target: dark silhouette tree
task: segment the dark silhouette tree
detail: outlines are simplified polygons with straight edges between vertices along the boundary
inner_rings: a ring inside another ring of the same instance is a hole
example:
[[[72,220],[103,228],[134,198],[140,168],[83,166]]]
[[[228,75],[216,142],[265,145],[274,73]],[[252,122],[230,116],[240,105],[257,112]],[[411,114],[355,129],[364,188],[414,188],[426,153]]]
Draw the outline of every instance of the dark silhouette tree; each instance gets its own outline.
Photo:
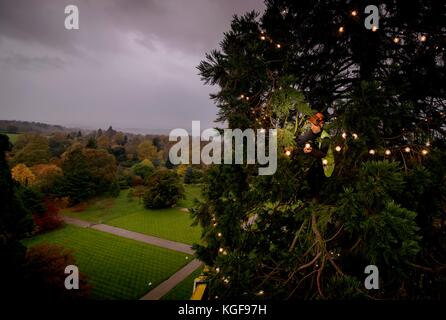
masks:
[[[11,297],[16,297],[20,294],[23,287],[23,266],[26,249],[19,241],[33,230],[33,225],[32,218],[29,212],[25,209],[15,193],[15,187],[12,180],[10,170],[6,161],[6,152],[10,151],[11,147],[8,136],[0,134],[0,230],[0,272],[2,275],[2,289]]]
[[[324,298],[440,298],[446,295],[446,240],[445,133],[445,6],[438,1],[387,1],[380,5],[379,29],[368,30],[364,25],[366,1],[311,1],[267,0],[265,13],[261,16],[253,12],[235,17],[218,50],[210,52],[198,67],[204,83],[219,86],[219,91],[211,96],[219,109],[218,121],[227,121],[230,128],[277,128],[279,149],[277,172],[271,176],[258,176],[256,165],[218,165],[208,171],[204,203],[193,212],[196,222],[203,226],[203,245],[194,245],[198,256],[210,266],[209,279],[210,297],[231,298],[237,297],[256,298],[262,297],[319,299]],[[293,140],[303,130],[304,116],[316,111],[323,111],[332,145],[336,148],[334,172],[330,179],[325,177],[321,161],[304,154]],[[381,290],[367,291],[364,287],[364,268],[372,263],[380,267]],[[290,148],[292,152],[284,155],[282,148]]]

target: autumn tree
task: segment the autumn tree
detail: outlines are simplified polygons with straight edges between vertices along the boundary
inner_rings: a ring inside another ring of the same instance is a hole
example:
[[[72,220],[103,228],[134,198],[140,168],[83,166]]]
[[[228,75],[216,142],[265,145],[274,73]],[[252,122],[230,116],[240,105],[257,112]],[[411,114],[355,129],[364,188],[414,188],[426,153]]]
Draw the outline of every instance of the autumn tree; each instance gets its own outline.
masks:
[[[27,134],[19,136],[17,141],[14,145],[14,156],[12,160],[12,164],[17,164],[22,163],[28,166],[31,166],[42,163],[47,163],[49,160],[51,155],[50,154],[49,143],[47,138],[37,134]]]
[[[151,161],[147,159],[144,159],[144,160],[137,164],[132,167],[133,173],[139,176],[144,180],[146,180],[154,171],[154,167]]]
[[[19,183],[25,186],[29,186],[33,185],[36,181],[36,177],[34,173],[24,164],[18,164],[11,170],[12,178]]]
[[[59,245],[49,244],[42,244],[30,248],[26,255],[26,262],[25,266],[27,273],[25,279],[26,287],[21,294],[25,299],[51,301],[69,301],[85,299],[89,297],[91,290],[91,285],[89,285],[87,278],[81,271],[79,277],[79,290],[67,290],[65,287],[65,280],[67,276],[64,271],[67,266],[72,265],[77,265],[74,255],[72,251]]]
[[[34,174],[36,178],[35,183],[36,187],[37,187],[44,192],[48,193],[52,191],[51,190],[57,178],[62,176],[63,172],[61,168],[56,165],[52,164],[40,164],[32,167],[31,169]]]
[[[147,140],[145,140],[138,145],[137,151],[139,160],[141,161],[145,159],[152,160],[150,161],[158,160],[162,159],[162,155],[161,152],[159,152],[154,144]]]
[[[77,146],[63,156],[62,168],[64,175],[56,180],[55,193],[60,196],[69,196],[74,204],[93,196],[108,193],[115,196],[119,193],[119,187],[116,176],[117,168],[114,157],[105,150],[101,149],[94,149],[82,148],[82,146]]]

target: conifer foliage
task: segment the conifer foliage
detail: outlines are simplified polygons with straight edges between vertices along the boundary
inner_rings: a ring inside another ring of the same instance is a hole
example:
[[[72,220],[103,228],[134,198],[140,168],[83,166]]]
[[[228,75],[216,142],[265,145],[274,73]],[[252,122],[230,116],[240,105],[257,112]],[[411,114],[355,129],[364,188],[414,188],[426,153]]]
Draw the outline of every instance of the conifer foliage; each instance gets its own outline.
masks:
[[[216,165],[206,174],[205,201],[192,212],[196,222],[203,226],[203,244],[194,246],[198,256],[210,266],[209,277],[210,298],[346,299],[369,298],[444,298],[446,294],[446,213],[445,78],[445,6],[436,1],[388,1],[380,7],[379,29],[369,30],[364,26],[366,1],[314,1],[268,0],[264,15],[253,12],[234,17],[229,31],[225,33],[220,49],[210,52],[198,67],[204,82],[219,87],[218,93],[210,95],[219,109],[219,120],[227,121],[230,128],[278,128],[278,170],[273,176],[258,176],[254,165]],[[324,112],[332,146],[336,147],[334,172],[329,179],[324,176],[321,161],[303,153],[293,141],[303,131],[307,116],[317,111]],[[375,264],[379,270],[379,290],[366,290],[364,268]]]

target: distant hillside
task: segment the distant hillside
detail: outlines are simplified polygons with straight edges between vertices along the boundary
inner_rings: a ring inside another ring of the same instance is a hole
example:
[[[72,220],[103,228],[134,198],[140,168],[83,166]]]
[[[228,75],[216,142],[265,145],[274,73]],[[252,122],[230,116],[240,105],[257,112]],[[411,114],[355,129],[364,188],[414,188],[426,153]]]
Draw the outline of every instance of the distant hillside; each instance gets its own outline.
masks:
[[[10,120],[0,120],[0,132],[15,133],[37,132],[40,133],[69,132],[77,131],[79,129],[68,128],[58,125],[53,125],[37,122],[33,122]]]

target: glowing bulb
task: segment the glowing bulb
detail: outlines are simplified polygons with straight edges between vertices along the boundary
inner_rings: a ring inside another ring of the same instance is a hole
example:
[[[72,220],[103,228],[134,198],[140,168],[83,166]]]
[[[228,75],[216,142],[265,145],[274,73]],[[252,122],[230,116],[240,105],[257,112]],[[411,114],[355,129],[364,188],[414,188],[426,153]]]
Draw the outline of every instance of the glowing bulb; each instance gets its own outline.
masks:
[[[428,147],[430,146],[430,142],[428,140],[428,143],[427,141],[425,145]]]
[[[262,35],[260,38],[262,39],[260,40],[266,40],[266,37]]]
[[[217,273],[220,272],[220,268],[218,267],[215,269]]]
[[[227,284],[229,283],[229,280],[228,279],[224,279],[224,283]]]
[[[338,31],[340,32],[338,33],[343,33],[345,31],[343,26],[339,27]]]
[[[374,155],[375,154],[375,150],[374,149],[370,149],[369,152],[370,155]]]
[[[281,45],[279,44],[276,45],[277,48],[281,48]]]
[[[215,228],[217,225],[216,221],[213,225]]]
[[[310,148],[311,146],[311,144],[307,143],[305,144],[305,148]]]
[[[425,42],[427,39],[428,38],[424,35],[423,34],[420,38],[421,43],[422,42]]]
[[[242,94],[240,96],[241,99],[244,99],[245,96]]]
[[[260,133],[265,133],[266,130],[264,129],[260,129]]]
[[[412,150],[408,147],[407,147],[404,149],[406,153],[408,153]]]
[[[426,150],[422,150],[422,154],[425,155],[429,154],[428,153],[428,151]]]
[[[396,36],[393,40],[394,43],[399,43],[400,39],[397,37]]]
[[[355,133],[353,133],[352,136],[355,140],[358,139],[358,135]]]
[[[357,16],[357,11],[355,10],[354,9],[351,13],[352,16]]]
[[[246,99],[247,100],[251,99],[247,96]]]
[[[261,289],[258,293],[259,295],[263,295],[264,293],[263,289],[262,291]]]
[[[340,146],[336,146],[335,149],[338,153],[339,152],[341,151],[341,147]]]
[[[221,253],[225,250],[223,248],[219,248],[219,252]]]
[[[225,249],[223,252],[223,255],[227,255],[227,251]]]
[[[326,166],[328,165],[328,160],[327,159],[323,159],[322,162],[323,165]]]
[[[388,148],[385,152],[386,155],[390,155],[391,153],[391,152]]]
[[[218,237],[222,237],[222,233],[219,232],[217,235]]]
[[[288,150],[284,153],[288,156],[292,155],[290,154],[292,153]]]
[[[377,26],[373,25],[371,30],[373,31],[371,32],[376,32],[378,30]]]
[[[342,133],[342,138],[346,139],[347,135],[347,133],[345,132]]]

